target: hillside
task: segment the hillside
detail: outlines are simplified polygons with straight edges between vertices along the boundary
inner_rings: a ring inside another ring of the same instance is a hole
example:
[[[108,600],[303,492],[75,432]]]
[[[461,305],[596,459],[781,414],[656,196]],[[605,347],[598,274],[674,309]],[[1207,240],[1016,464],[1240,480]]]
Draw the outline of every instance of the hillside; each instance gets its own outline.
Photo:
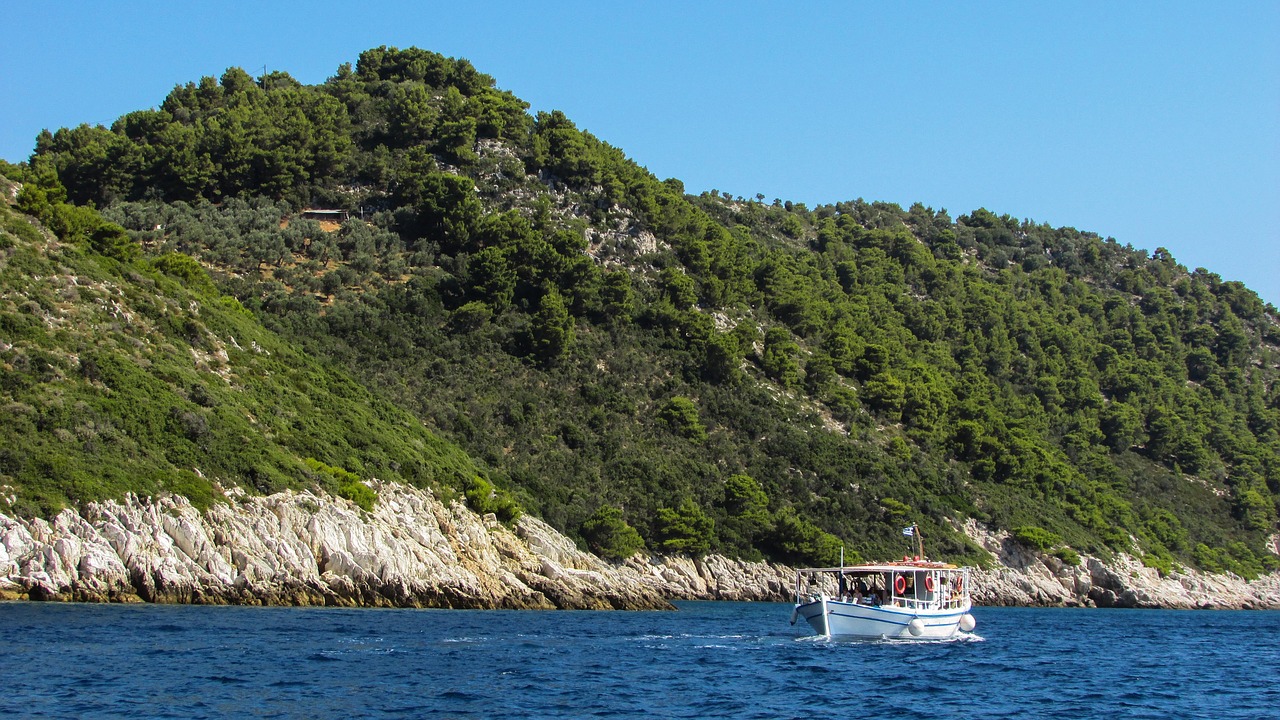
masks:
[[[97,230],[82,229],[88,241],[72,236],[58,240],[35,220],[0,204],[0,350],[4,411],[0,416],[0,481],[6,510],[28,516],[49,516],[68,504],[168,492],[185,496],[203,508],[238,486],[262,495],[288,488],[312,488],[348,498],[368,509],[377,499],[362,481],[375,477],[448,491],[473,487],[483,473],[462,450],[427,431],[415,417],[372,395],[349,376],[266,329],[235,298],[219,294],[205,272],[187,256],[167,255],[142,259],[119,227],[103,222],[94,211],[61,204],[50,224],[61,226],[71,216]],[[107,248],[101,238],[115,239]]]
[[[901,526],[919,521],[934,556],[978,560],[985,554],[959,530],[969,517],[1064,559],[1126,551],[1165,573],[1178,564],[1251,576],[1277,567],[1274,547],[1280,479],[1280,314],[1239,283],[1072,228],[1055,228],[979,209],[953,219],[946,211],[853,201],[818,207],[717,193],[689,196],[677,179],[662,180],[556,112],[536,114],[466,62],[419,50],[378,48],[314,87],[277,72],[255,80],[239,69],[175,88],[157,109],[129,113],[109,128],[83,126],[41,135],[29,164],[4,168],[23,188],[17,207],[42,220],[63,242],[33,238],[18,214],[7,215],[4,326],[5,402],[29,409],[4,415],[17,442],[0,466],[24,513],[134,491],[210,496],[202,476],[263,492],[313,481],[337,491],[343,473],[471,489],[474,503],[496,502],[481,474],[530,511],[608,557],[637,548],[804,563],[831,561],[841,545],[868,558],[902,554]],[[73,208],[88,205],[123,233],[77,230]],[[332,232],[302,210],[345,210],[350,217]],[[137,325],[110,320],[111,298],[129,299]],[[100,386],[133,389],[134,402],[118,402]],[[95,441],[87,416],[115,434]]]

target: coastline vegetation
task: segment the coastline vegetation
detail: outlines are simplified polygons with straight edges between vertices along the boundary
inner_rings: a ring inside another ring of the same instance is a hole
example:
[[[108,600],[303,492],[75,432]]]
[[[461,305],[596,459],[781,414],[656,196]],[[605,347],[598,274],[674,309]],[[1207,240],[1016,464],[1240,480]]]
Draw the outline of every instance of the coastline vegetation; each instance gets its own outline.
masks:
[[[0,481],[17,487],[20,512],[46,514],[65,504],[129,493],[180,492],[201,503],[215,501],[212,481],[262,492],[313,484],[373,506],[348,477],[389,479],[461,493],[472,507],[509,522],[530,511],[610,558],[647,549],[825,565],[844,547],[871,559],[902,554],[901,525],[918,521],[936,556],[972,561],[982,554],[959,529],[969,519],[1009,531],[1016,541],[1077,565],[1080,553],[1132,552],[1166,574],[1181,564],[1253,576],[1278,567],[1265,543],[1276,532],[1280,471],[1280,314],[1241,284],[1093,234],[978,209],[965,214],[857,200],[813,207],[713,191],[690,196],[678,179],[661,180],[557,111],[537,113],[464,60],[389,47],[369,50],[323,83],[308,87],[277,71],[256,79],[236,68],[177,87],[157,108],[126,114],[109,128],[85,126],[41,133],[29,162],[0,169],[24,188],[3,216],[0,315],[5,433],[16,441],[0,454]],[[341,221],[307,216],[308,207],[344,212]]]

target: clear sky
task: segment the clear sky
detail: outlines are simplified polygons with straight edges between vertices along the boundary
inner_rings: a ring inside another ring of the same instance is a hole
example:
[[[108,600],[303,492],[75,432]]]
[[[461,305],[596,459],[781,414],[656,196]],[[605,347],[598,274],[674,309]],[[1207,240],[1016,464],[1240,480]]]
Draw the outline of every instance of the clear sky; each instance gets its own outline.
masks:
[[[238,65],[252,74],[283,69],[305,83],[321,82],[370,46],[415,46],[467,59],[538,110],[561,109],[580,126],[621,149],[661,178],[679,177],[691,193],[710,189],[818,204],[859,198],[946,208],[954,217],[977,208],[1095,232],[1149,251],[1164,246],[1182,263],[1240,281],[1280,306],[1280,2],[757,2],[429,2],[130,2],[9,0],[0,12],[0,157],[16,162],[28,157],[39,129],[111,121],[128,111],[158,105],[173,86]]]

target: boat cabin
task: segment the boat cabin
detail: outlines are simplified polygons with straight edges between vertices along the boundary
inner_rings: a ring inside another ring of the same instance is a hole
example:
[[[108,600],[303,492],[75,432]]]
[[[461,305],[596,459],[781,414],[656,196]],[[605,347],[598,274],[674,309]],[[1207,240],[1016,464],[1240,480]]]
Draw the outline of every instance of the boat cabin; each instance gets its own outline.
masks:
[[[968,569],[949,564],[924,561],[905,561],[891,563],[824,568],[808,568],[797,571],[795,592],[797,604],[822,597],[860,605],[894,607],[916,609],[953,609],[967,606]]]

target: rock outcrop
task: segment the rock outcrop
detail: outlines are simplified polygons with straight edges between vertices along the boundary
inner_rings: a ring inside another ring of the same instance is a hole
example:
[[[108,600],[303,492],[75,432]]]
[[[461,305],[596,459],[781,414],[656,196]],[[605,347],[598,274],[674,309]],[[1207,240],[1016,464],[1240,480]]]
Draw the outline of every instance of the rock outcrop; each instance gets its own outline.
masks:
[[[1005,533],[990,533],[971,520],[963,530],[992,555],[996,561],[993,568],[975,570],[971,579],[975,604],[984,605],[1059,606],[1192,609],[1197,608],[1242,609],[1280,609],[1280,575],[1273,574],[1251,581],[1229,574],[1214,575],[1187,570],[1163,576],[1132,556],[1121,554],[1107,562],[1095,557],[1082,556],[1079,566],[1069,565],[1055,556],[1031,550],[1015,542]]]
[[[443,504],[429,492],[386,483],[376,485],[380,500],[370,513],[345,500],[301,491],[251,498],[233,490],[227,501],[201,512],[180,496],[91,503],[79,512],[66,509],[52,520],[20,520],[0,515],[0,595],[11,598],[155,602],[478,608],[577,608],[668,609],[664,588],[649,575],[612,565],[574,547],[573,543],[534,517],[524,517],[510,530],[491,516],[480,517],[460,503]]]
[[[535,517],[524,516],[510,529],[491,516],[478,516],[461,503],[443,503],[430,492],[390,483],[374,483],[380,499],[370,513],[345,500],[301,491],[252,498],[237,490],[227,492],[227,501],[200,512],[183,497],[138,498],[89,504],[79,511],[65,510],[50,521],[16,519],[0,514],[0,598],[82,601],[477,608],[668,609],[678,599],[790,601],[795,571],[782,565],[736,560],[714,555],[701,558],[636,556],[623,563],[609,563],[578,549],[572,541]],[[975,570],[970,583],[979,605],[1217,608],[1280,608],[1280,574],[1249,582],[1234,576],[1184,572],[1164,577],[1124,554],[1108,563],[1086,556],[1078,567],[1034,551],[970,522],[965,531],[994,556],[993,568]]]

